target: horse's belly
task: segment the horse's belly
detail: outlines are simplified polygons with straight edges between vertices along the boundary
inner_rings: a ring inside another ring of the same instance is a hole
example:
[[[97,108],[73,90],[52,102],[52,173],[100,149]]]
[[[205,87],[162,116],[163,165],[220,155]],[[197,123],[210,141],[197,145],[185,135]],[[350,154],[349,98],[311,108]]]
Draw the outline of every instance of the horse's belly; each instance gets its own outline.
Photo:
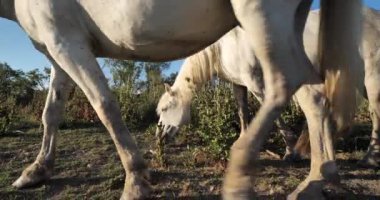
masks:
[[[187,57],[206,47],[210,43],[201,42],[193,41],[195,42],[181,41],[176,41],[168,40],[170,41],[157,42],[149,44],[134,46],[130,46],[126,47],[121,45],[111,45],[105,44],[102,46],[95,49],[95,53],[97,57],[104,57],[122,59],[136,60],[145,61],[169,61]]]
[[[99,44],[100,54],[110,56],[105,54],[124,54],[128,58],[131,53],[133,57],[151,58],[154,60],[165,60],[168,58],[172,59],[186,56],[199,50],[215,41],[237,24],[229,0],[137,0],[130,0],[124,1],[112,0],[108,1],[94,0],[81,0],[81,5],[91,20],[87,23],[90,30]],[[100,7],[96,4],[107,4]]]

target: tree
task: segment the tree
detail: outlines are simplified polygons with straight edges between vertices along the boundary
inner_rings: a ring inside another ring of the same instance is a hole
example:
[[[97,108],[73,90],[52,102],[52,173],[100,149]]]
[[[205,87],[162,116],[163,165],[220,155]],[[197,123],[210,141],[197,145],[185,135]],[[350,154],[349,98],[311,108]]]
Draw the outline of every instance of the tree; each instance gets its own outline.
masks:
[[[112,77],[112,88],[118,99],[122,113],[123,120],[127,122],[128,126],[134,128],[141,127],[141,125],[146,125],[152,122],[156,118],[155,109],[159,97],[163,91],[163,82],[162,71],[168,68],[169,64],[167,63],[154,63],[131,61],[127,61],[107,59],[105,63],[108,68],[109,66]],[[145,78],[141,76],[145,74]],[[140,122],[146,122],[143,124]]]
[[[149,85],[148,90],[153,89],[157,86],[157,85],[162,84],[163,81],[162,72],[168,68],[169,67],[169,63],[165,62],[163,63],[144,63],[144,68],[146,75],[146,80],[148,87]]]
[[[169,84],[172,85],[173,85],[178,74],[178,72],[174,72],[176,73],[172,73],[168,76],[164,78],[164,82]]]
[[[129,89],[133,90],[135,85],[137,84],[138,79],[140,76],[142,69],[142,65],[134,61],[119,60],[113,59],[106,59],[105,62],[106,66],[110,68],[111,75],[112,75],[113,86],[117,88],[120,87],[124,87],[127,89]]]

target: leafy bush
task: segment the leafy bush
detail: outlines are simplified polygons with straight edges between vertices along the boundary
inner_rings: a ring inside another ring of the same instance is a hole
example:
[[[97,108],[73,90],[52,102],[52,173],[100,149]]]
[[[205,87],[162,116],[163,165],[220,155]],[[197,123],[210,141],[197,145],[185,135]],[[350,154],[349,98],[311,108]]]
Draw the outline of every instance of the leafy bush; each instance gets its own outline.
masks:
[[[224,160],[227,159],[230,147],[238,137],[240,128],[238,119],[237,108],[230,84],[222,82],[218,82],[217,86],[209,85],[205,87],[198,93],[195,96],[192,107],[192,124],[195,131],[202,140],[207,150],[213,155],[215,159],[220,159]]]
[[[151,123],[155,123],[157,120],[155,109],[159,99],[164,90],[163,85],[164,79],[163,81],[162,71],[168,68],[169,64],[167,63],[152,63],[116,60],[108,59],[106,63],[110,69],[113,79],[112,78],[113,83],[112,88],[119,101],[123,119],[131,129],[135,129],[149,126]],[[140,76],[144,73],[145,77]]]
[[[119,101],[123,118],[129,127],[134,128],[140,128],[156,122],[157,118],[155,111],[156,105],[160,96],[164,92],[163,85],[163,81],[173,81],[175,76],[173,74],[169,77],[165,79],[162,75],[162,71],[168,68],[169,63],[148,63],[107,59],[105,63],[109,67],[112,76],[111,83],[111,88]],[[19,70],[13,70],[10,66],[5,63],[0,63],[0,133],[8,131],[15,122],[22,120],[30,122],[41,122],[41,118],[45,103],[47,94],[46,81],[50,73],[50,69],[45,69],[45,75],[38,70],[34,70],[27,72],[23,72]],[[99,122],[97,115],[84,94],[78,87],[74,87],[70,94],[65,107],[65,125],[73,125],[77,124]]]
[[[65,122],[70,124],[85,123],[89,123],[97,122],[101,121],[99,120],[95,111],[90,103],[87,98],[79,87],[75,86],[69,95],[68,102],[66,103],[65,112]]]
[[[216,159],[227,160],[230,148],[230,147],[239,136],[240,130],[240,125],[236,101],[233,95],[231,84],[223,82],[217,82],[216,85],[207,85],[200,91],[196,94],[192,106],[192,122],[191,127],[201,139],[207,151]],[[301,131],[304,120],[304,115],[302,111],[293,100],[284,110],[281,116],[287,126],[297,133]],[[274,129],[273,135],[271,135],[268,145],[278,148],[284,148],[283,137]],[[253,117],[260,107],[260,103],[251,95],[248,95],[248,102],[250,114]]]
[[[290,102],[285,108],[281,114],[281,116],[286,126],[290,128],[293,132],[298,133],[300,133],[301,132],[306,119],[302,110],[298,104],[294,101],[290,101]]]
[[[146,127],[153,123],[157,121],[156,111],[155,111],[159,97],[154,95],[146,91],[142,93],[135,93],[130,91],[126,88],[120,87],[115,89],[114,90],[120,104],[123,121],[125,121],[129,128],[136,129]],[[163,92],[163,87],[160,87],[161,92],[156,91],[158,94]],[[158,90],[159,88],[155,89]]]
[[[0,102],[0,135],[9,131],[12,125],[16,118],[15,113],[15,102],[13,98],[7,98],[7,99]]]
[[[128,127],[134,129],[144,127],[156,121],[157,119],[155,111],[155,108],[159,98],[163,91],[163,82],[161,72],[164,69],[168,67],[168,63],[147,63],[109,59],[105,59],[105,66],[109,68],[112,76],[111,83],[111,88],[120,106],[123,121],[125,121]],[[66,124],[77,124],[99,122],[99,120],[96,113],[82,91],[77,86],[70,94],[66,105],[65,120]],[[141,77],[142,72],[145,72],[146,80]]]
[[[11,127],[19,118],[24,117],[20,111],[29,105],[33,99],[37,91],[41,90],[43,83],[46,78],[39,70],[33,70],[26,73],[19,70],[13,70],[8,64],[4,63],[0,63],[0,134],[9,131]]]

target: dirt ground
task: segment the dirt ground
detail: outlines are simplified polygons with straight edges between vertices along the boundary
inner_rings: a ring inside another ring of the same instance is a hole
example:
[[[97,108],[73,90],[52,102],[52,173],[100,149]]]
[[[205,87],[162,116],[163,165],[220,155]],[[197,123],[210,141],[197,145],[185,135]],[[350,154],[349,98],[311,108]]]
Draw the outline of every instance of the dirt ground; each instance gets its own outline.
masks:
[[[38,128],[25,130],[24,132],[0,136],[0,199],[118,199],[122,192],[124,173],[112,141],[103,127],[83,127],[85,128],[65,129],[59,133],[56,157],[55,173],[51,180],[38,187],[22,190],[15,190],[10,185],[21,173],[23,168],[32,162],[38,153],[41,142],[42,133]],[[151,170],[151,180],[154,190],[151,199],[220,199],[221,183],[226,162],[214,161],[205,153],[191,134],[180,137],[165,149],[166,167],[161,166],[154,151],[155,143],[152,131],[134,133]],[[309,160],[296,163],[287,163],[271,156],[263,151],[260,156],[260,163],[256,173],[255,186],[259,199],[284,199],[306,176],[308,172]],[[380,170],[358,168],[355,163],[364,154],[362,151],[346,152],[339,150],[337,154],[342,186],[337,189],[333,187],[325,190],[327,199],[380,199]]]

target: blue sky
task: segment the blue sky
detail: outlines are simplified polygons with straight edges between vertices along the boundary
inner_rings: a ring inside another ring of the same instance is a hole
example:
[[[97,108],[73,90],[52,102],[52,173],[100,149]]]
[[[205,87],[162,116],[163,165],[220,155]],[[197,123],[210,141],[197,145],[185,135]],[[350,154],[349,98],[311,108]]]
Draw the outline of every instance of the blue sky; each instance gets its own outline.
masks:
[[[12,67],[16,69],[20,69],[25,71],[37,68],[41,69],[45,67],[49,67],[50,65],[49,61],[41,54],[36,50],[34,48],[24,32],[22,31],[16,23],[0,18],[0,31],[1,35],[0,40],[0,62],[6,62]],[[169,74],[179,70],[180,65],[182,64],[182,60],[171,62],[171,67],[164,73]],[[380,0],[364,0],[365,4],[369,6],[380,10]],[[313,9],[318,8],[319,0],[315,0],[313,3]]]

